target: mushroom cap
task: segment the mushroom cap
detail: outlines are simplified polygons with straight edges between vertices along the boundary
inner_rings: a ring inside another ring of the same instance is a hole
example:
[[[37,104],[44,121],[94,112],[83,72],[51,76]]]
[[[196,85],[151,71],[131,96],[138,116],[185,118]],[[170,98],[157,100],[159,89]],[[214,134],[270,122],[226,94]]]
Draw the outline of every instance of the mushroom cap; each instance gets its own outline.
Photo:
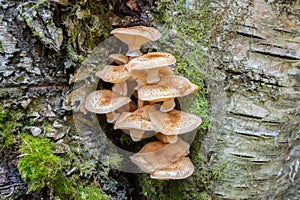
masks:
[[[103,81],[107,82],[116,83],[122,82],[128,79],[131,75],[129,71],[124,67],[124,65],[117,66],[111,65],[107,65],[100,71],[96,72],[96,76],[100,77]]]
[[[198,90],[198,86],[192,83],[186,78],[182,76],[174,75],[167,75],[163,77],[162,77],[158,84],[166,86],[169,86],[177,90],[180,94],[180,96],[185,96],[191,93],[197,92]]]
[[[192,175],[194,171],[194,167],[192,162],[191,161],[188,157],[180,157],[179,159],[167,166],[163,168],[155,170],[150,176],[153,179],[163,180],[176,179],[184,179]]]
[[[175,110],[169,111],[171,112],[164,113],[160,111],[153,111],[149,113],[150,118],[153,123],[157,128],[157,130],[165,135],[170,135],[183,134],[191,131],[197,128],[202,122],[201,118],[193,114],[177,110],[173,109]]]
[[[173,98],[185,96],[198,90],[198,86],[192,83],[186,78],[181,76],[173,75],[165,75],[167,76],[163,76],[159,82],[155,84],[148,84],[144,85],[138,89],[138,95],[141,100],[146,101],[153,101],[153,102],[166,100],[170,98]]]
[[[175,89],[171,87],[157,84],[153,84],[155,85],[144,85],[138,89],[138,96],[140,100],[145,101],[153,101],[151,102],[163,101],[172,98],[178,97],[180,96],[179,92]]]
[[[160,32],[156,29],[152,27],[140,26],[134,26],[136,27],[121,28],[117,28],[111,31],[111,34],[115,35],[118,38],[122,41],[127,44],[127,43],[130,39],[127,37],[131,37],[133,41],[134,40],[141,40],[145,41],[144,43],[148,42],[149,41],[154,41],[158,40],[161,36]]]
[[[131,113],[130,112],[126,112],[122,113],[118,119],[115,123],[115,129],[135,129],[147,131],[153,131],[157,128],[156,127],[151,121],[149,115],[150,111],[152,108],[152,106],[151,105],[147,105],[143,107],[142,107]]]
[[[131,60],[124,66],[130,70],[143,70],[147,69],[158,68],[169,65],[172,65],[176,63],[176,59],[172,54],[161,52],[151,52],[138,57]]]
[[[120,96],[119,94],[115,93],[110,90],[98,90],[90,93],[86,98],[85,103],[85,107],[88,111],[100,114],[103,114],[111,112],[129,103],[132,100],[128,97]]]
[[[147,143],[139,152],[130,157],[130,158],[134,164],[135,163],[139,168],[145,172],[150,173],[156,170],[156,169],[160,169],[165,167],[176,161],[176,160],[182,156],[184,156],[188,155],[189,151],[189,144],[180,139],[178,139],[176,143],[172,144],[167,144],[160,141],[156,141]]]
[[[129,59],[126,55],[122,54],[110,54],[108,57],[111,62],[114,62],[120,65],[123,65],[128,63],[129,61]]]

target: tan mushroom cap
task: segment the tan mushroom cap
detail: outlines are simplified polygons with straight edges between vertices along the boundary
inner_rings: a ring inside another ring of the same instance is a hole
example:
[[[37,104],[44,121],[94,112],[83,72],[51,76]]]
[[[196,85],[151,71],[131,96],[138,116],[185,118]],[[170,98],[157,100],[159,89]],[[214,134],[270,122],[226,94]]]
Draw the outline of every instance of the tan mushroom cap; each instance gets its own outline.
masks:
[[[98,90],[90,93],[87,97],[85,103],[85,107],[88,111],[96,113],[101,114],[109,113],[116,110],[121,107],[130,102],[132,100],[128,97],[120,96],[120,95],[110,90]]]
[[[168,65],[172,65],[176,63],[176,59],[172,54],[161,52],[151,52],[138,57],[131,60],[128,63],[128,64],[124,66],[130,70],[141,70],[157,68],[163,67]]]
[[[161,36],[160,32],[156,29],[152,27],[138,26],[134,26],[136,27],[122,28],[117,28],[111,31],[111,35],[112,34],[123,42],[128,45],[129,49],[129,50],[126,55],[129,56],[139,56],[143,54],[140,51],[140,46],[148,42],[149,41],[154,41],[158,40]]]
[[[185,77],[174,75],[167,75],[163,77],[162,77],[160,81],[156,84],[151,84],[145,85],[139,88],[138,93],[139,98],[144,101],[154,101],[152,102],[162,101],[171,98],[180,97],[185,96],[198,90],[198,86],[192,83],[187,79]]]
[[[122,82],[126,80],[131,76],[129,71],[124,66],[124,65],[117,66],[111,65],[107,65],[100,71],[96,72],[96,76],[100,77],[103,81],[113,83],[117,83]]]
[[[126,55],[122,54],[110,54],[108,57],[111,62],[114,62],[118,64],[119,65],[123,65],[128,63],[129,61],[129,59]]]
[[[144,138],[152,136],[154,134],[144,134],[144,131],[155,131],[156,127],[150,120],[149,113],[152,107],[151,105],[147,105],[147,106],[142,107],[131,113],[127,112],[122,113],[116,122],[114,127],[115,129],[119,129],[130,130],[130,134],[132,138],[134,141],[138,141]]]
[[[194,93],[198,91],[198,86],[192,83],[186,78],[182,76],[174,75],[166,75],[160,80],[158,84],[161,85],[166,86],[170,86],[178,91],[181,97],[189,94]]]
[[[180,157],[178,160],[171,164],[163,168],[155,170],[150,176],[153,179],[163,180],[176,179],[184,179],[192,175],[194,171],[194,167],[192,162],[191,161],[188,157]]]
[[[193,114],[177,110],[172,110],[172,111],[165,113],[164,113],[160,111],[154,111],[149,114],[151,120],[156,126],[158,131],[164,134],[165,135],[172,135],[183,134],[191,131],[197,128],[202,122],[201,118]]]
[[[127,112],[122,113],[119,118],[116,122],[115,125],[115,129],[119,128],[120,129],[137,129],[147,131],[154,131],[156,127],[154,125],[150,120],[149,114],[151,106],[152,105],[147,105],[143,107],[142,107],[131,113]]]
[[[138,96],[140,100],[153,102],[164,101],[160,109],[163,112],[168,112],[172,110],[175,106],[174,98],[179,97],[185,96],[192,93],[196,92],[198,90],[198,86],[192,83],[187,79],[185,77],[174,75],[167,75],[163,77],[162,77],[160,81],[156,84],[147,84],[142,86],[138,88]]]
[[[161,85],[157,84],[153,84],[155,85],[145,85],[139,88],[138,91],[138,97],[143,101],[148,101],[155,102],[167,100],[171,98],[179,97],[180,95],[180,93],[174,88],[170,86]]]
[[[181,157],[184,156],[188,155],[189,151],[189,144],[180,139],[179,138],[176,143],[172,144],[167,144],[160,141],[156,141],[147,143],[139,152],[130,157],[131,161],[137,165],[142,171],[149,173],[154,172],[155,170],[163,168],[169,165],[174,162]]]

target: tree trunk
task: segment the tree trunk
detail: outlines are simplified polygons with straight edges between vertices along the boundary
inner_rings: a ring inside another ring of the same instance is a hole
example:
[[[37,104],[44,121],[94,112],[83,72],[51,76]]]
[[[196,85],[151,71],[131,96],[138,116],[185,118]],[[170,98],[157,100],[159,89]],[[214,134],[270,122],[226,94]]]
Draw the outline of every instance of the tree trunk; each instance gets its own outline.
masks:
[[[300,181],[299,168],[300,148],[299,127],[300,117],[299,113],[300,107],[299,91],[300,83],[300,37],[300,9],[299,0],[274,2],[261,0],[245,1],[241,0],[231,4],[230,12],[224,24],[224,34],[218,35],[212,54],[212,62],[214,78],[208,85],[211,105],[211,127],[203,143],[204,154],[211,155],[210,162],[218,167],[222,162],[227,165],[218,182],[214,184],[213,193],[221,199],[300,199]],[[110,23],[121,20],[108,12],[108,5],[100,1],[69,1],[69,5],[65,6],[65,0],[39,1],[18,1],[0,0],[0,98],[3,107],[11,109],[21,109],[24,113],[23,119],[30,123],[25,125],[26,130],[34,135],[42,135],[48,124],[58,132],[66,133],[61,136],[52,136],[57,143],[67,144],[71,140],[84,140],[88,148],[99,147],[103,144],[95,144],[95,139],[80,138],[74,133],[69,133],[71,113],[64,103],[65,97],[71,90],[69,82],[74,79],[73,75],[74,69],[79,67],[83,57],[86,57],[97,44],[109,35],[112,26],[107,24],[109,17],[113,16]],[[15,149],[0,151],[0,198],[13,198],[26,192],[26,185],[20,178],[16,169],[18,157]],[[103,189],[117,199],[126,199],[126,188],[116,187],[115,180],[104,180],[101,169],[97,169],[97,179],[103,185],[110,185]],[[141,19],[147,18],[146,23],[136,20],[122,20],[123,25],[147,25],[148,16],[144,9]],[[133,15],[129,8],[125,8],[127,15]],[[120,3],[113,5],[118,13]],[[239,14],[243,16],[243,20],[234,17]],[[104,1],[108,2],[121,2],[122,1]]]
[[[219,182],[215,184],[214,193],[222,199],[300,199],[300,181],[299,168],[300,148],[299,127],[300,117],[299,113],[300,107],[300,72],[299,67],[300,61],[300,42],[299,38],[300,26],[299,20],[300,16],[299,1],[277,2],[255,0],[248,5],[246,1],[238,1],[238,5],[231,5],[232,15],[240,11],[246,11],[244,19],[230,26],[231,30],[236,33],[233,37],[228,35],[215,46],[214,59],[215,72],[216,76],[215,85],[211,85],[211,110],[213,118],[211,129],[204,141],[206,153],[211,152],[215,153],[214,161],[217,165],[225,161],[227,165]]]

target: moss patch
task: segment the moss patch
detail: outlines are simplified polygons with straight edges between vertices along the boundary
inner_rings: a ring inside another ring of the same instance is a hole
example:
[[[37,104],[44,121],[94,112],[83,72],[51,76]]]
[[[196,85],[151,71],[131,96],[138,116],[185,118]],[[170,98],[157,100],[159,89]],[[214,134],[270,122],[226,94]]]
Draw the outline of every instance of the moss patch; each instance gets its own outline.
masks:
[[[59,156],[53,153],[55,149],[55,143],[49,139],[34,137],[25,133],[20,134],[21,143],[19,151],[21,152],[18,168],[23,180],[25,180],[28,185],[28,193],[39,191],[43,189],[48,189],[54,198],[55,197],[61,199],[67,199],[69,200],[74,199],[78,200],[83,199],[108,199],[108,196],[103,192],[99,186],[89,184],[89,179],[95,171],[95,166],[92,161],[87,158],[84,161],[84,157],[76,154],[73,150],[63,156]],[[65,170],[69,168],[75,161],[79,162],[76,168],[79,169],[79,173],[74,173],[68,176]]]
[[[21,154],[21,158],[18,165],[18,168],[21,174],[23,180],[27,182],[29,187],[28,192],[34,191],[38,191],[47,186],[47,187],[51,188],[56,178],[61,167],[62,159],[52,153],[54,145],[49,139],[43,138],[36,138],[32,136],[25,134],[21,134],[20,137],[22,142],[21,143],[19,151]]]
[[[19,112],[15,111],[10,111],[2,108],[4,107],[0,106],[0,149],[7,148],[11,147],[16,141],[16,135],[20,127],[22,127],[22,123],[20,123],[21,117]]]

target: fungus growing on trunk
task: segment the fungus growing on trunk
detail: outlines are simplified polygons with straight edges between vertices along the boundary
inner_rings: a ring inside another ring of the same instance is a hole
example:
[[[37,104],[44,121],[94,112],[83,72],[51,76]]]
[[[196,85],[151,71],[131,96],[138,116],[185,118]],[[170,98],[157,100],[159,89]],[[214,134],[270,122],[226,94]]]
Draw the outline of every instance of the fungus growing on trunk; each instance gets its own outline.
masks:
[[[172,65],[176,63],[176,59],[175,58],[172,54],[160,52],[152,52],[133,59],[128,62],[125,66],[127,69],[132,70],[145,70],[147,73],[147,83],[157,83],[160,79],[158,75],[158,69],[165,66]]]
[[[110,90],[98,90],[90,93],[86,98],[85,107],[88,111],[99,114],[106,114],[107,118],[107,122],[112,123],[117,119],[120,114],[113,112],[125,105],[129,103],[132,100],[128,97],[120,96],[120,95]]]
[[[126,80],[130,78],[131,76],[129,72],[124,66],[124,65],[117,66],[111,65],[107,65],[100,71],[96,72],[96,76],[100,77],[103,81],[107,82],[114,83],[114,85],[111,90],[121,95],[126,96],[127,94],[127,85]]]
[[[112,34],[123,42],[128,45],[128,52],[125,54],[128,56],[141,56],[142,54],[140,51],[140,47],[144,44],[150,41],[154,41],[158,40],[161,36],[160,32],[156,29],[151,27],[139,26],[134,26],[136,27],[122,28],[117,28],[111,31],[111,35]]]
[[[194,171],[194,167],[190,159],[186,157],[189,153],[189,144],[177,135],[187,133],[196,129],[202,122],[201,118],[195,115],[178,110],[174,110],[175,104],[175,98],[185,96],[197,92],[198,86],[190,82],[187,78],[173,74],[172,66],[176,63],[175,57],[169,53],[157,52],[153,52],[143,55],[140,51],[141,45],[151,40],[157,40],[161,37],[157,29],[141,26],[128,28],[120,28],[114,29],[111,33],[128,45],[129,49],[126,55],[122,54],[113,54],[109,55],[109,61],[120,66],[108,65],[95,74],[106,82],[115,83],[111,90],[100,90],[90,93],[86,98],[85,107],[88,111],[101,114],[106,114],[108,123],[114,123],[114,129],[128,130],[133,141],[139,141],[148,137],[155,135],[159,141],[152,141],[146,144],[141,150],[130,157],[131,161],[137,165],[144,172],[149,173],[151,178],[160,180],[179,179],[184,179],[191,175]],[[135,88],[131,91],[127,93],[127,81],[129,84],[129,88]],[[132,92],[132,100],[125,95]],[[155,102],[162,102],[159,109],[156,109],[159,105]]]

